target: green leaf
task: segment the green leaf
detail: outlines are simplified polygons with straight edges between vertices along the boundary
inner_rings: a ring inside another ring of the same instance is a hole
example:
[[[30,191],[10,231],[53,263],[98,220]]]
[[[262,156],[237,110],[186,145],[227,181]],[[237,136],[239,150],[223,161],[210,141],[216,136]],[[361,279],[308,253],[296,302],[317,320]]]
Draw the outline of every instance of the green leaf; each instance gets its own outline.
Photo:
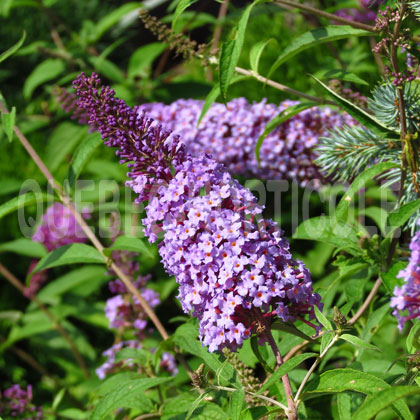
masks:
[[[220,91],[223,102],[226,102],[228,88],[230,84],[242,50],[246,29],[250,14],[254,6],[266,0],[256,0],[246,8],[242,15],[236,28],[233,37],[222,44],[219,64],[220,68],[219,79],[220,77]]]
[[[62,388],[55,396],[51,408],[53,412],[55,412],[63,399],[64,396],[66,392],[66,388]]]
[[[47,252],[43,244],[26,238],[21,238],[8,242],[0,244],[0,252],[12,252],[18,254],[36,258],[40,258],[46,255]]]
[[[159,42],[155,42],[143,46],[139,48],[130,56],[127,73],[129,78],[133,78],[139,76],[147,76],[153,61],[168,47],[164,44]]]
[[[151,388],[170,381],[174,378],[141,378],[139,379],[126,380],[118,384],[116,388],[106,394],[96,405],[90,417],[90,420],[99,420],[103,419],[113,410],[120,408],[131,408],[135,402],[137,407],[142,405],[145,410],[150,410],[154,407],[149,398],[145,396],[145,391]]]
[[[331,323],[316,305],[314,305],[315,314],[318,321],[323,325],[325,329],[329,331],[333,330],[332,324]]]
[[[420,388],[417,386],[401,386],[397,387],[395,386],[391,388],[382,390],[366,398],[366,399],[353,415],[353,418],[359,420],[369,420],[375,417],[379,412],[393,403],[407,396],[420,394]]]
[[[340,420],[351,420],[352,416],[351,415],[351,405],[352,399],[350,394],[348,393],[339,393],[337,396],[337,406]]]
[[[420,199],[405,204],[399,208],[395,211],[391,212],[388,216],[388,223],[394,230],[399,227],[405,224],[410,218],[412,216],[420,209]]]
[[[208,368],[210,368],[214,373],[218,372],[222,363],[215,353],[209,353],[206,347],[205,347],[197,340],[198,332],[198,328],[193,325],[188,323],[189,324],[184,324],[178,327],[174,335],[174,340],[175,344],[185,350],[185,351],[202,359]],[[226,363],[225,367],[220,371],[219,378],[227,384],[234,384],[238,387],[242,386],[232,366],[228,363]]]
[[[288,373],[305,360],[309,358],[317,357],[317,353],[306,353],[295,356],[284,363],[272,374],[257,393],[260,394],[276,383],[280,381],[283,376]]]
[[[128,348],[124,348],[115,354],[115,363],[124,362],[125,362],[129,360],[133,360],[139,364],[141,366],[145,366],[147,362],[150,358],[150,353],[143,349]]]
[[[360,249],[358,245],[358,232],[352,225],[337,221],[335,217],[321,216],[306,220],[298,226],[293,236],[294,239],[298,239],[315,240],[328,243],[338,248],[345,248],[347,252],[356,255],[360,254]]]
[[[286,323],[281,321],[277,319],[278,320],[274,321],[271,325],[271,328],[274,330],[282,331],[296,336],[304,339],[309,341],[313,341],[312,338],[302,332],[292,324]]]
[[[69,186],[72,190],[74,188],[76,181],[81,172],[83,168],[92,156],[99,145],[103,143],[99,133],[93,133],[90,135],[80,143],[74,154],[69,168],[68,175]]]
[[[80,263],[86,264],[90,263],[101,264],[105,264],[106,260],[96,248],[82,243],[75,243],[63,246],[52,251],[42,258],[35,267],[31,274],[41,270],[59,266]]]
[[[63,61],[59,59],[47,59],[38,65],[27,78],[23,86],[23,95],[26,100],[30,99],[32,95],[36,88],[44,83],[56,78],[64,73],[66,67]]]
[[[328,42],[330,42],[342,39],[346,39],[351,36],[370,36],[373,34],[368,31],[357,29],[344,25],[331,25],[326,27],[312,30],[301,35],[290,43],[289,45],[277,59],[271,68],[268,77],[282,64],[295,55],[309,48]]]
[[[12,142],[14,133],[15,120],[16,116],[16,108],[12,106],[12,110],[8,113],[1,113],[2,122],[4,130],[8,138],[9,142]]]
[[[100,57],[90,56],[89,61],[94,67],[97,72],[105,76],[111,80],[118,83],[125,84],[125,78],[124,74],[117,65],[110,61],[104,58]]]
[[[232,420],[240,420],[241,418],[241,413],[244,402],[245,392],[243,389],[239,389],[231,393],[230,398],[230,411]]]
[[[251,347],[254,354],[263,367],[266,372],[274,373],[273,369],[267,364],[266,360],[261,354],[258,342],[258,337],[255,335],[251,337]]]
[[[409,334],[406,340],[406,345],[407,351],[409,354],[413,354],[417,352],[420,348],[420,322],[416,322],[411,329]]]
[[[94,34],[90,41],[92,43],[94,43],[100,39],[108,30],[114,26],[119,22],[128,14],[134,10],[141,7],[141,2],[131,2],[126,4],[125,4],[118,8],[113,10],[108,14],[99,20],[99,22],[95,25],[94,30]]]
[[[32,204],[36,204],[47,201],[48,199],[52,199],[53,197],[47,194],[41,193],[27,192],[29,193],[21,194],[18,196],[13,198],[0,206],[0,219],[9,214],[19,209]]]
[[[371,219],[376,223],[383,235],[386,235],[386,224],[388,216],[388,212],[383,208],[375,206],[370,206],[370,207],[363,209],[362,209],[357,213],[360,215],[364,215],[370,218]]]
[[[375,176],[379,175],[388,170],[399,166],[392,162],[384,162],[375,165],[369,168],[360,174],[352,183],[348,190],[347,190],[337,206],[335,213],[335,217],[340,221],[346,222],[347,220],[350,204],[354,202],[354,199],[359,190],[366,186],[367,182],[371,181]]]
[[[382,352],[382,350],[376,346],[369,343],[363,340],[356,336],[348,334],[344,334],[340,336],[340,339],[344,340],[358,347],[362,347],[371,350]]]
[[[131,237],[124,235],[119,235],[116,239],[111,247],[105,249],[104,253],[109,256],[111,255],[113,250],[123,250],[137,252],[141,253],[150,258],[154,260],[156,259],[156,255],[152,252],[150,247],[145,244],[143,240],[135,237]]]
[[[386,126],[362,109],[353,104],[353,103],[342,97],[333,90],[331,89],[317,78],[311,74],[311,77],[325,89],[339,106],[359,122],[363,126],[370,130],[375,134],[382,138],[388,138],[399,139],[399,135],[398,131],[392,128]]]
[[[251,68],[254,72],[258,73],[259,62],[262,54],[265,48],[271,43],[278,45],[277,41],[273,38],[271,38],[265,41],[261,41],[253,45],[253,46],[250,51],[250,64]]]
[[[314,394],[322,393],[320,394],[339,393],[349,391],[354,391],[370,395],[375,394],[385,389],[392,388],[389,384],[383,380],[373,375],[352,369],[334,369],[321,374],[319,378],[311,381],[307,386],[303,397],[308,397]],[[403,401],[395,401],[392,406],[400,416],[407,419],[412,419],[409,408],[407,406]]]
[[[383,281],[383,283],[390,294],[393,294],[395,286],[399,286],[401,285],[403,280],[397,278],[398,273],[402,270],[406,268],[407,264],[401,261],[397,261],[389,268],[387,272],[381,273],[381,277]]]
[[[189,420],[192,416],[194,412],[207,395],[210,391],[205,391],[197,397],[191,405],[189,409],[185,418],[185,420]]]
[[[71,271],[49,282],[39,291],[37,295],[40,300],[44,302],[53,302],[62,295],[76,288],[85,283],[93,283],[100,279],[106,278],[105,272],[103,267],[88,265],[82,267]]]
[[[45,162],[48,168],[54,173],[72,152],[76,146],[87,134],[87,128],[70,122],[63,122],[56,127],[48,138],[48,143],[45,156]]]
[[[262,145],[264,140],[267,136],[270,133],[281,124],[299,113],[304,110],[312,107],[318,104],[311,102],[305,102],[299,104],[290,106],[284,110],[278,115],[268,122],[264,129],[263,133],[261,134],[256,143],[255,152],[258,163],[260,165],[260,149]]]
[[[193,4],[197,2],[197,0],[180,0],[177,5],[175,10],[174,15],[172,22],[172,30],[174,30],[176,23],[178,19],[185,10]]]
[[[202,119],[211,107],[211,106],[216,100],[220,94],[220,84],[216,84],[211,90],[205,100],[199,117],[197,123],[197,127],[198,127]],[[230,84],[232,85],[233,84],[238,82],[249,78],[249,76],[237,75],[235,75],[232,79]]]
[[[334,69],[332,70],[328,70],[324,72],[321,73],[322,77],[330,79],[337,79],[363,85],[369,86],[369,83],[352,73],[350,73],[342,69]]]
[[[2,53],[0,55],[0,63],[2,62],[15,53],[23,44],[25,40],[26,36],[26,31],[23,31],[22,35],[18,42],[8,49]]]

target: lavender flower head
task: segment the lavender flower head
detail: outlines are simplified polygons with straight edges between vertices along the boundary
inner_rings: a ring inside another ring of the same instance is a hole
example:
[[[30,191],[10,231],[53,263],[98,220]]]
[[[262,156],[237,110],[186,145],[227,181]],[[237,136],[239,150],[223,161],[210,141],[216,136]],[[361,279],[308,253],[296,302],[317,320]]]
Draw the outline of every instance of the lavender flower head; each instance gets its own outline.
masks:
[[[420,231],[417,231],[413,237],[410,244],[411,255],[407,267],[399,272],[396,278],[402,278],[406,282],[400,287],[396,286],[394,290],[394,297],[391,298],[391,307],[395,308],[393,315],[397,317],[399,322],[399,329],[402,330],[406,322],[416,318],[420,319]],[[409,315],[404,315],[401,313],[407,310]]]
[[[267,135],[260,150],[261,162],[257,161],[255,153],[257,141],[269,121],[291,106],[299,102],[286,100],[279,106],[262,102],[250,104],[243,97],[224,104],[213,104],[197,128],[197,123],[204,101],[189,99],[180,99],[168,105],[157,103],[144,104],[138,107],[139,112],[144,112],[173,132],[179,134],[189,153],[197,157],[205,153],[209,154],[217,161],[224,164],[233,175],[252,176],[264,179],[288,179],[296,180],[303,186],[310,182],[318,187],[322,182],[323,177],[314,162],[317,156],[315,149],[319,138],[328,135],[328,130],[346,125],[352,125],[356,122],[348,114],[335,112],[326,107],[322,109],[317,107],[305,110],[287,120]]]
[[[60,203],[55,203],[48,208],[42,218],[41,224],[38,227],[32,238],[35,241],[42,243],[48,251],[51,251],[62,246],[78,242],[86,242],[86,237],[82,229],[69,209]]]
[[[4,419],[17,418],[24,420],[42,420],[42,407],[36,407],[32,402],[33,395],[32,394],[32,386],[28,384],[26,390],[21,388],[18,384],[14,384],[2,393],[0,391],[0,414]]]
[[[200,338],[210,351],[221,350],[226,347],[234,351],[255,332],[262,341],[266,336],[266,331],[276,319],[293,322],[299,319],[311,325],[308,319],[315,319],[313,305],[321,306],[320,296],[313,292],[310,274],[302,262],[293,260],[289,250],[289,244],[274,221],[261,219],[263,207],[258,205],[254,196],[231,177],[224,166],[207,156],[194,157],[186,153],[177,136],[172,136],[135,109],[131,109],[115,96],[109,87],[100,88],[99,78],[95,74],[89,78],[82,74],[74,83],[79,99],[79,106],[89,113],[89,123],[94,125],[106,140],[106,145],[118,148],[117,153],[131,167],[128,184],[139,196],[136,201],[149,200],[146,210],[145,232],[152,243],[162,236],[159,248],[162,261],[168,273],[175,276],[179,286],[179,299],[185,312],[191,312],[199,321]]]

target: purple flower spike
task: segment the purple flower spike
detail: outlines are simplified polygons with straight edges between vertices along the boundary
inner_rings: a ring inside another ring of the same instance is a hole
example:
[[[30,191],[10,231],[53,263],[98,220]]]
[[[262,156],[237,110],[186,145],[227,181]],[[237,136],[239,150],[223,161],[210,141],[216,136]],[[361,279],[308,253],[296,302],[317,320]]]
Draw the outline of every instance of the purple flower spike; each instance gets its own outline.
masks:
[[[398,318],[399,324],[399,329],[402,330],[406,322],[416,318],[420,319],[420,230],[413,237],[410,244],[411,255],[406,269],[400,271],[397,277],[404,279],[405,283],[400,287],[396,286],[394,290],[394,297],[391,298],[391,307],[395,308],[393,314]],[[408,311],[408,315],[401,314],[406,310]]]
[[[293,260],[289,250],[289,244],[274,221],[261,219],[263,207],[258,205],[252,193],[233,179],[223,166],[207,156],[194,157],[185,153],[177,137],[163,136],[161,127],[151,125],[151,120],[114,98],[114,93],[107,87],[101,88],[97,76],[87,77],[82,74],[75,83],[80,100],[78,105],[88,111],[90,123],[96,125],[109,146],[118,148],[117,153],[132,167],[130,185],[139,195],[138,201],[149,200],[146,210],[147,218],[143,220],[146,234],[151,242],[157,241],[158,235],[164,236],[158,248],[167,273],[175,276],[179,286],[179,299],[185,312],[191,312],[199,321],[200,338],[211,352],[228,348],[234,351],[254,333],[264,339],[264,328],[276,319],[293,322],[298,319],[315,319],[313,305],[321,306],[319,295],[313,292],[310,274],[302,262]]]

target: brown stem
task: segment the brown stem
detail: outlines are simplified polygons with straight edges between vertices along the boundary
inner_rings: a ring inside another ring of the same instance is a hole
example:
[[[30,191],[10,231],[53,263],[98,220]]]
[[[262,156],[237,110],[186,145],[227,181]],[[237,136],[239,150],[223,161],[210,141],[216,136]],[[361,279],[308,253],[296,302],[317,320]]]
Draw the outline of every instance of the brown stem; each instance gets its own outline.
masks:
[[[297,96],[302,97],[311,101],[320,103],[324,104],[337,105],[333,102],[328,100],[324,100],[307,94],[288,87],[279,83],[266,78],[253,71],[247,70],[240,67],[235,67],[235,71],[238,73],[255,78],[259,81],[275,88],[281,91]]]
[[[71,201],[70,197],[66,194],[59,184],[54,180],[53,176],[37,153],[23,134],[15,124],[14,130],[19,140],[45,177],[50,185],[56,190],[63,203],[71,212],[87,237],[104,258],[104,261],[108,261],[108,257],[104,253],[104,247],[87,224],[82,216]],[[136,297],[144,311],[150,319],[164,340],[168,339],[169,335],[161,322],[147,302],[139,292],[130,279],[114,262],[111,262],[110,267],[116,274],[118,278],[122,281],[132,295]],[[192,371],[188,364],[181,354],[177,353],[177,358],[191,377]],[[7,109],[0,100],[0,111],[4,113],[8,113]]]
[[[272,334],[270,326],[266,319],[263,316],[259,309],[255,311],[257,319],[259,323],[264,329],[264,334],[274,354],[278,368],[284,363],[280,352]],[[297,420],[297,409],[295,404],[290,382],[289,378],[287,374],[282,376],[282,380],[286,396],[288,407],[287,415],[289,420]]]
[[[274,3],[280,7],[285,6],[296,8],[327,19],[349,25],[355,28],[361,29],[372,32],[376,32],[375,27],[368,25],[355,21],[343,18],[335,15],[315,8],[307,5],[288,0],[276,0]]]
[[[68,344],[72,352],[84,375],[87,379],[91,376],[83,359],[74,342],[70,336],[55,317],[45,305],[35,296],[29,296],[25,295],[25,287],[5,266],[0,263],[0,273],[17,289],[26,297],[36,304],[45,314],[49,318],[52,323],[54,327]]]

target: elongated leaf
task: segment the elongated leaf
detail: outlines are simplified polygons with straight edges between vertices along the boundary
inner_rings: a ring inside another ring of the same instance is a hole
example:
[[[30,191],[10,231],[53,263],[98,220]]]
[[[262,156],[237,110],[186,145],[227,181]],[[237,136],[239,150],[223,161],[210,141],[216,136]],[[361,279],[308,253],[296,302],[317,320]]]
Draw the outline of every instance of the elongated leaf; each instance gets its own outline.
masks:
[[[230,411],[232,419],[233,420],[240,420],[241,418],[241,413],[244,401],[245,393],[244,389],[239,389],[231,393],[230,400]]]
[[[314,305],[315,314],[318,321],[328,330],[332,330],[333,328],[331,323],[316,305]]]
[[[192,416],[194,412],[207,395],[209,392],[210,391],[205,391],[197,397],[190,407],[185,418],[185,420],[188,420],[193,417]]]
[[[256,157],[259,165],[260,163],[260,150],[264,140],[267,136],[272,131],[281,124],[299,113],[304,110],[312,107],[318,104],[311,102],[305,102],[295,105],[293,105],[284,110],[270,121],[266,125],[263,132],[258,139],[255,149]]]
[[[293,236],[294,239],[298,239],[315,240],[329,243],[338,248],[345,248],[347,252],[357,255],[360,253],[360,249],[358,245],[358,231],[352,226],[337,220],[333,217],[322,216],[309,219],[301,223],[297,228]]]
[[[276,383],[280,381],[283,376],[292,370],[299,365],[305,360],[310,358],[317,357],[317,353],[306,353],[295,356],[287,361],[276,370],[268,379],[257,393],[259,394],[263,392]]]
[[[173,378],[140,378],[138,379],[126,380],[121,383],[119,383],[117,387],[107,394],[98,402],[93,411],[90,420],[99,420],[104,419],[113,409],[121,408],[132,407],[134,401],[139,406],[143,405],[144,409],[150,409],[154,408],[149,398],[145,395],[145,391],[158,385],[171,381]]]
[[[93,133],[78,145],[79,146],[75,152],[71,161],[68,174],[68,179],[70,188],[73,189],[75,185],[77,179],[80,173],[95,151],[98,146],[103,143],[101,137],[99,133]]]
[[[14,133],[15,120],[16,116],[16,108],[12,106],[12,110],[8,113],[2,113],[1,115],[3,127],[6,134],[8,138],[9,142],[12,142]]]
[[[335,369],[325,372],[320,375],[319,379],[312,381],[308,384],[304,394],[304,398],[319,393],[323,394],[344,392],[349,390],[371,395],[392,387],[389,384],[383,380],[373,375],[352,369]],[[409,409],[405,403],[402,400],[393,402],[393,409],[404,419],[413,419]]]
[[[128,14],[133,11],[141,7],[141,2],[131,2],[125,4],[118,8],[113,10],[108,14],[99,20],[94,29],[94,36],[89,40],[93,43],[100,39],[104,34],[106,32],[124,18]]]
[[[52,251],[40,260],[32,272],[33,273],[45,269],[65,265],[80,263],[89,264],[87,263],[105,264],[105,258],[94,247],[81,243],[74,243],[72,244],[63,246]]]
[[[267,39],[269,40],[259,42],[254,45],[253,46],[250,51],[250,63],[251,69],[257,73],[258,73],[259,62],[262,54],[265,48],[271,43],[276,44],[277,46],[278,42],[273,38]]]
[[[389,268],[387,272],[382,273],[381,276],[383,283],[390,294],[393,294],[395,286],[399,286],[403,283],[403,279],[398,279],[397,276],[401,270],[405,269],[407,265],[407,263],[402,261],[397,261]]]
[[[13,212],[28,205],[35,204],[49,200],[54,198],[50,195],[42,193],[27,192],[29,193],[22,194],[18,196],[13,198],[4,204],[0,205],[0,219],[8,214]]]
[[[0,244],[0,252],[12,252],[17,254],[22,255],[38,258],[45,256],[47,252],[43,244],[34,241],[30,239],[24,238],[21,238],[8,242]]]
[[[65,65],[63,61],[59,59],[47,59],[38,65],[32,72],[28,77],[25,82],[23,88],[23,94],[26,99],[30,99],[32,95],[36,88],[44,83],[56,78],[62,74],[65,69]]]
[[[226,96],[228,87],[231,83],[232,78],[240,56],[245,36],[246,29],[250,14],[254,6],[267,0],[256,0],[246,8],[241,17],[237,27],[236,32],[232,38],[222,44],[220,58],[220,91],[223,102],[226,102]]]
[[[330,42],[342,39],[346,39],[351,36],[361,37],[362,36],[372,36],[371,32],[354,28],[344,25],[331,25],[326,27],[312,30],[301,35],[293,41],[291,43],[283,52],[273,65],[270,70],[268,77],[282,64],[295,55],[309,48],[328,42]]]
[[[166,45],[159,42],[155,42],[143,46],[137,49],[130,57],[127,73],[130,78],[141,76],[145,76],[149,73],[147,73],[155,59],[166,49]]]
[[[407,351],[408,353],[413,354],[417,352],[420,348],[420,322],[416,322],[411,329],[406,341],[406,345]]]
[[[263,367],[266,372],[274,373],[273,369],[268,365],[265,359],[261,354],[258,342],[258,337],[254,335],[251,339],[251,347],[254,354]]]
[[[352,399],[350,394],[348,393],[339,393],[337,396],[337,406],[340,420],[351,420],[351,407]]]
[[[124,235],[119,235],[116,239],[112,246],[106,249],[104,253],[110,256],[113,250],[124,250],[142,253],[148,257],[154,259],[156,258],[155,254],[152,252],[150,247],[144,243],[144,241],[140,239],[135,237],[131,237]]]
[[[176,23],[178,19],[185,10],[193,4],[197,2],[197,0],[180,0],[177,5],[175,10],[173,19],[172,24],[172,30],[174,30]]]
[[[353,104],[353,103],[342,97],[333,90],[331,89],[317,78],[315,76],[311,75],[312,78],[324,88],[338,105],[349,114],[354,118],[362,125],[373,132],[375,134],[382,138],[388,138],[399,139],[399,132],[392,128],[386,126],[365,111]]]
[[[352,73],[346,71],[342,69],[333,69],[322,73],[322,77],[332,79],[337,79],[363,85],[369,86],[369,83]]]
[[[359,190],[366,186],[367,182],[371,181],[374,177],[390,169],[398,167],[395,163],[389,162],[384,162],[375,165],[367,169],[354,180],[349,188],[341,199],[336,209],[335,215],[338,220],[343,222],[347,221],[348,211],[350,206],[354,201],[354,199]]]
[[[356,346],[365,348],[371,350],[382,352],[382,350],[376,346],[369,343],[363,340],[356,336],[348,334],[344,334],[340,336],[340,339],[344,340]]]
[[[420,199],[405,204],[395,211],[390,213],[388,217],[388,224],[394,229],[403,225],[420,209]]]
[[[403,386],[395,387],[382,390],[366,398],[364,402],[353,415],[353,418],[359,420],[368,420],[374,418],[379,412],[393,403],[407,396],[420,394],[420,388],[417,386]]]
[[[208,95],[205,100],[199,117],[197,123],[197,127],[198,127],[202,119],[211,107],[211,106],[216,100],[219,97],[220,93],[220,84],[216,84],[212,89]],[[238,75],[234,75],[232,79],[230,84],[232,85],[233,84],[244,80],[249,78],[249,76]]]
[[[313,341],[312,338],[305,334],[292,324],[283,322],[277,319],[276,321],[272,323],[271,328],[274,330],[283,331],[287,333],[291,334],[309,341]]]
[[[14,45],[2,53],[0,55],[0,63],[1,63],[16,52],[23,44],[25,40],[26,36],[26,31],[23,31],[22,35],[18,42],[14,44]]]
[[[380,207],[374,206],[370,206],[370,207],[363,209],[362,209],[357,213],[360,215],[364,215],[368,217],[374,221],[376,223],[383,235],[386,235],[387,231],[386,226],[388,216],[388,212],[384,209]]]

